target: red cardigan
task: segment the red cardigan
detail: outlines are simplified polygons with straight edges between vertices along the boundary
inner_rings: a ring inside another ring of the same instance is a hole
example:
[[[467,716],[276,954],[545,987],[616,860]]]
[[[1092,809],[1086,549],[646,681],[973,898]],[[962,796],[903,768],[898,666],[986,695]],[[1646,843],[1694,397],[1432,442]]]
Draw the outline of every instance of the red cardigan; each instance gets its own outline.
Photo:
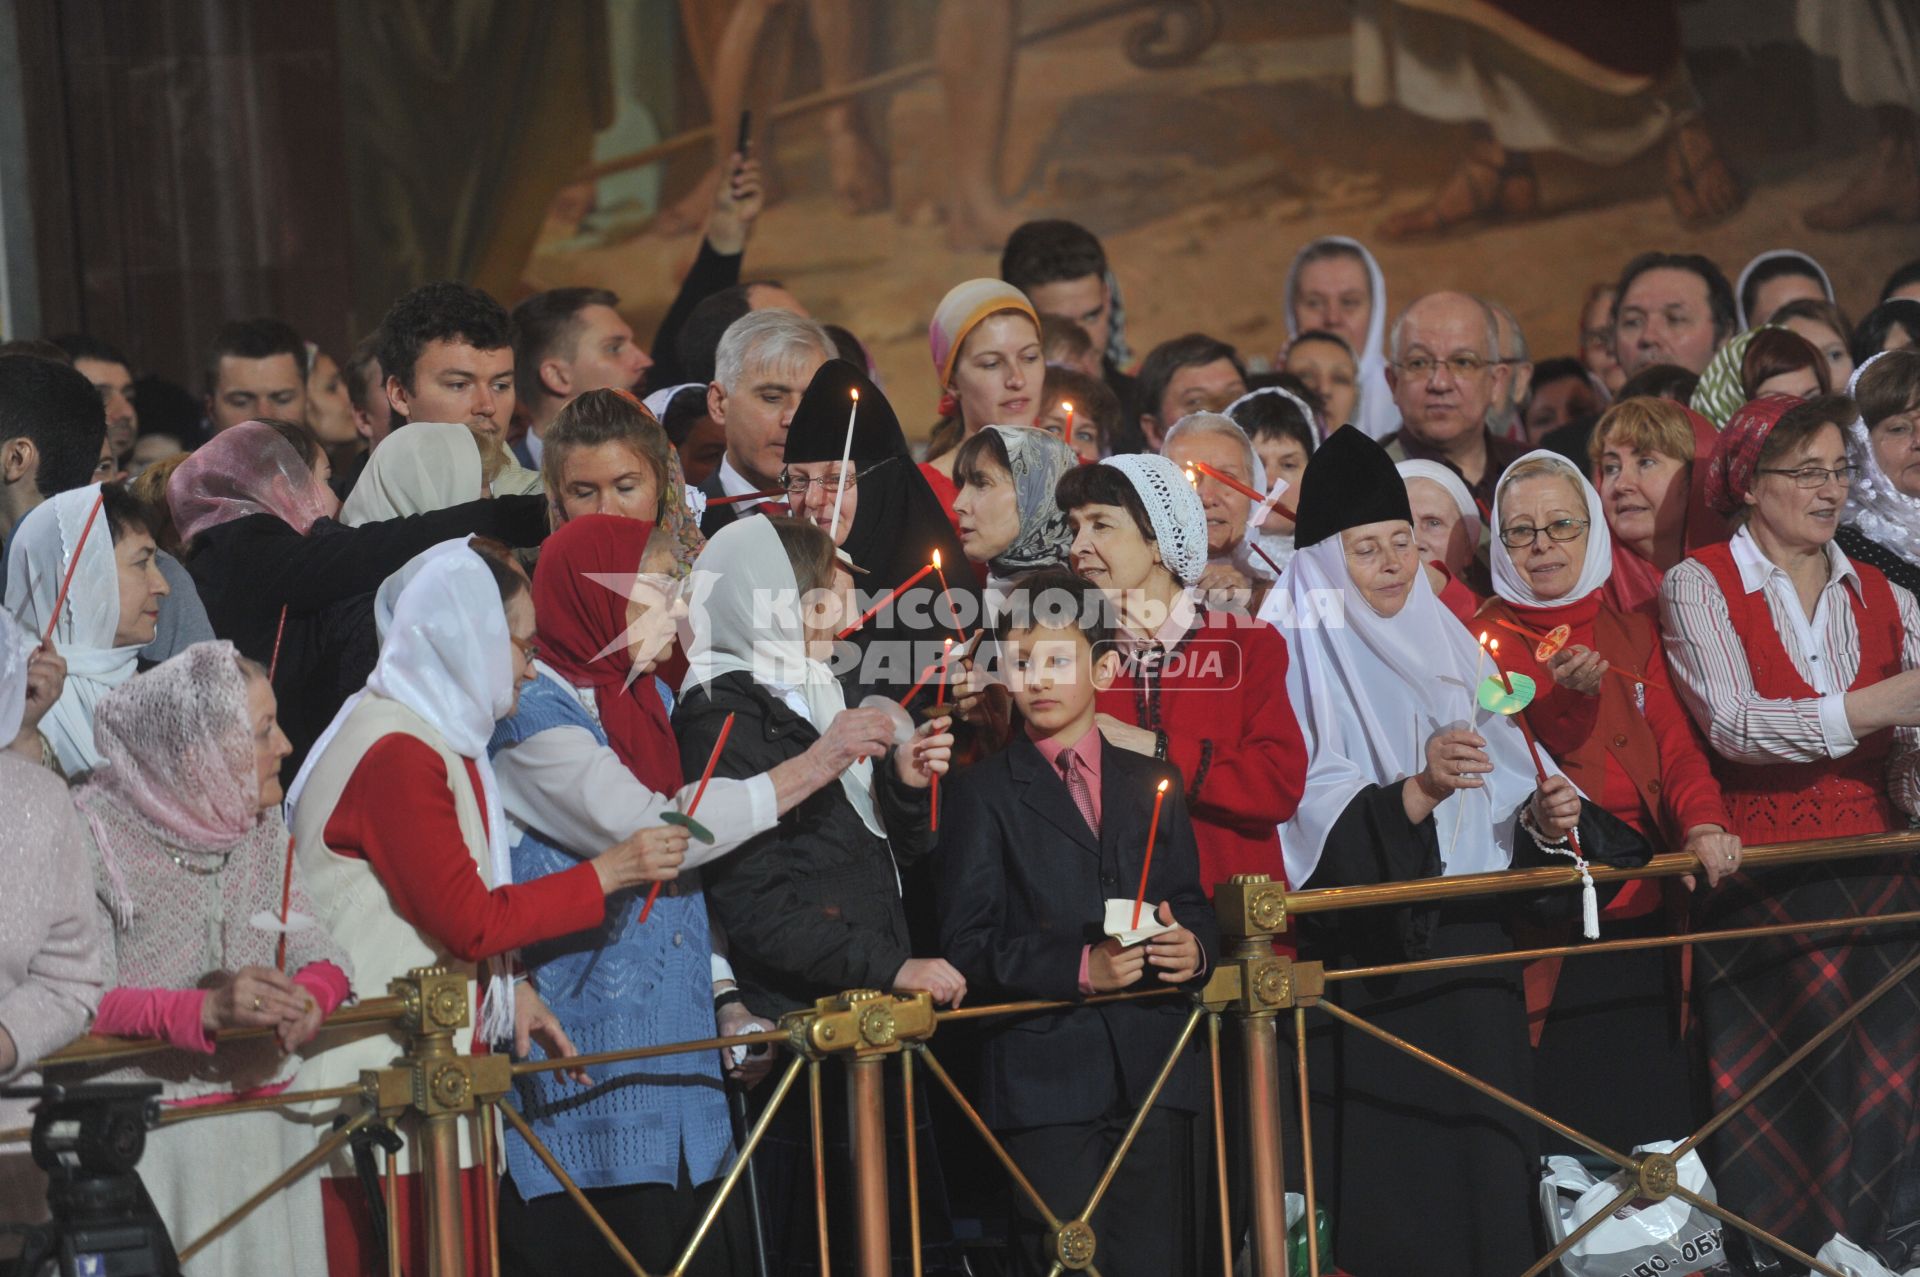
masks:
[[[524,884],[488,888],[475,865],[461,831],[445,765],[437,753],[418,739],[397,733],[379,739],[361,759],[326,824],[325,844],[337,854],[365,858],[386,888],[397,913],[463,961],[478,961],[531,943],[566,935],[600,924],[605,914],[605,899],[591,861]],[[468,759],[465,766],[476,795],[481,789],[477,767]]]
[[[1263,873],[1280,882],[1285,877],[1277,826],[1293,816],[1304,789],[1307,759],[1303,736],[1286,692],[1287,644],[1279,631],[1265,622],[1204,610],[1164,662],[1164,670],[1146,671],[1137,659],[1129,662],[1111,687],[1098,695],[1095,708],[1127,723],[1167,732],[1167,759],[1181,775],[1197,841],[1202,882],[1208,893],[1235,873]]]

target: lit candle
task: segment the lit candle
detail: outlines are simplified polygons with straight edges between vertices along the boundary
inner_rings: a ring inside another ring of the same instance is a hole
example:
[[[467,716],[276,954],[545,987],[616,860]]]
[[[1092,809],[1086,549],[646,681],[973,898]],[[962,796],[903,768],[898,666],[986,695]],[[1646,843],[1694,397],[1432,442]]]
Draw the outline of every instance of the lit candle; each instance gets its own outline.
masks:
[[[56,598],[41,645],[46,646],[51,643],[58,619],[64,607],[75,571],[92,527],[100,511],[104,496],[103,488],[92,506],[77,542],[72,558],[69,562]]]
[[[858,387],[851,389],[851,407],[844,441],[839,473],[840,487],[836,489],[835,499],[829,535],[837,544],[842,505],[847,482],[847,476],[860,396]]]
[[[1074,407],[1072,403],[1063,401],[1061,406],[1065,415],[1064,438],[1070,449],[1073,442],[1073,421]]]
[[[1487,631],[1481,631],[1478,640],[1478,655],[1476,663],[1476,671],[1472,693],[1473,697],[1477,698],[1487,653],[1487,646],[1489,642],[1489,635]]]
[[[726,743],[735,719],[735,713],[730,712],[725,720],[685,815],[691,821],[695,814]],[[661,881],[656,879],[651,887],[639,917],[639,923],[645,923],[660,891]]]
[[[754,501],[770,500],[786,497],[785,489],[772,489],[726,496],[709,497],[705,503],[710,506],[725,505]]]
[[[1504,686],[1506,692],[1510,697],[1514,691],[1509,676],[1499,663],[1499,649],[1500,645],[1498,639],[1490,639],[1487,644],[1494,663],[1496,672],[1499,676]]]
[[[937,686],[935,705],[935,718],[939,716],[938,711],[946,704],[944,699],[949,673],[949,666],[953,649],[953,639],[943,640],[943,655],[940,664],[940,680]],[[935,772],[931,778],[930,809],[930,829],[937,832],[939,825],[939,775]],[[935,555],[937,563],[938,554],[936,550]]]
[[[287,849],[283,877],[283,889],[280,916],[280,932],[276,949],[276,969],[282,973],[286,970],[287,932],[290,915],[290,889],[294,862],[295,840],[290,834]]]
[[[1138,929],[1144,900],[1162,806],[1169,782],[1164,778],[1158,784],[1139,884],[1129,929]]]
[[[935,564],[929,563],[913,576],[885,595],[871,608],[854,622],[838,633],[836,637],[844,640],[880,612],[884,606],[897,595],[913,586],[935,570]]]
[[[960,626],[957,606],[952,601],[949,595],[949,588],[945,579],[940,551],[936,548],[932,553],[931,563],[941,588],[940,598],[947,602],[955,636],[962,643],[966,643],[966,636]]]
[[[1195,482],[1195,469],[1256,503],[1262,509],[1276,511],[1290,520],[1298,520],[1294,510],[1278,502],[1278,493],[1265,494],[1221,471],[1203,462],[1196,461],[1187,467],[1187,476],[1190,482]],[[1280,481],[1280,485],[1284,490],[1284,481]]]

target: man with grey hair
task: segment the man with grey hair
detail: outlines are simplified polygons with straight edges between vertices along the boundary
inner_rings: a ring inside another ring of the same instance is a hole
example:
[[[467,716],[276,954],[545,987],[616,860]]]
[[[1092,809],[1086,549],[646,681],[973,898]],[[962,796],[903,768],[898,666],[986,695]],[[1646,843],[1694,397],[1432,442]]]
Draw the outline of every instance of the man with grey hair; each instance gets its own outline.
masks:
[[[701,488],[709,498],[740,496],[779,488],[788,429],[804,392],[821,366],[836,354],[831,339],[819,321],[782,310],[754,310],[733,322],[723,333],[716,354],[715,380],[708,387],[708,414],[725,431],[726,447],[720,466]],[[783,498],[707,506],[701,529],[709,537],[736,518],[753,513],[787,514],[788,508]]]
[[[1489,410],[1486,424],[1496,438],[1522,442],[1527,438],[1521,416],[1531,389],[1534,368],[1526,339],[1517,319],[1508,307],[1496,300],[1482,299],[1496,317],[1498,359],[1510,371],[1506,386]]]
[[[1403,311],[1391,329],[1387,378],[1402,419],[1401,429],[1382,441],[1394,460],[1423,459],[1444,463],[1460,474],[1480,507],[1489,509],[1499,473],[1526,450],[1526,445],[1495,437],[1487,426],[1489,410],[1505,395],[1511,369],[1496,356],[1499,341],[1496,315],[1484,301],[1465,293],[1445,291],[1422,296]]]

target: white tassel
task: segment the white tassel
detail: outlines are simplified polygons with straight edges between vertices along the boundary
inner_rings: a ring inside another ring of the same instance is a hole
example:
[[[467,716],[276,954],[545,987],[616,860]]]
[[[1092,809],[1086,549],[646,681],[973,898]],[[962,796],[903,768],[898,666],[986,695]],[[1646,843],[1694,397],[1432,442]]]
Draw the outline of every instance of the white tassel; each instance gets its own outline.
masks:
[[[504,973],[503,964],[489,977],[481,1000],[479,1033],[480,1039],[491,1047],[514,1042],[516,1032],[513,983],[510,975]]]
[[[1582,883],[1582,904],[1583,936],[1589,940],[1597,940],[1600,934],[1599,927],[1599,917],[1595,885],[1583,859],[1577,862],[1581,873]]]

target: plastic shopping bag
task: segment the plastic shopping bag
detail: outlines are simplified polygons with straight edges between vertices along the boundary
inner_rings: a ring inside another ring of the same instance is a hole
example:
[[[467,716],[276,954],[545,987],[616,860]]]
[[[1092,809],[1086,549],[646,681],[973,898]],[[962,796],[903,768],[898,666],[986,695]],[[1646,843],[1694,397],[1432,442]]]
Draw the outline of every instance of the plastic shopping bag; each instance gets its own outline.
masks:
[[[1289,1277],[1308,1277],[1308,1256],[1305,1217],[1305,1198],[1301,1193],[1287,1192],[1284,1197],[1284,1204],[1287,1233]],[[1318,1273],[1333,1272],[1330,1221],[1325,1206],[1316,1205]]]
[[[1674,1196],[1662,1201],[1631,1199],[1574,1245],[1560,1260],[1565,1277],[1682,1277],[1710,1270],[1723,1261],[1723,1230],[1719,1222]],[[1631,1180],[1624,1169],[1600,1182],[1574,1158],[1556,1156],[1545,1158],[1540,1193],[1548,1236],[1555,1245],[1614,1200]],[[1718,1201],[1698,1152],[1689,1151],[1676,1166],[1681,1186],[1709,1201]],[[1670,1153],[1678,1144],[1670,1141],[1641,1146],[1633,1151]]]
[[[1853,1243],[1844,1236],[1837,1234],[1819,1249],[1815,1258],[1849,1277],[1902,1277],[1873,1254]],[[1913,1277],[1920,1269],[1908,1269],[1904,1277]]]

